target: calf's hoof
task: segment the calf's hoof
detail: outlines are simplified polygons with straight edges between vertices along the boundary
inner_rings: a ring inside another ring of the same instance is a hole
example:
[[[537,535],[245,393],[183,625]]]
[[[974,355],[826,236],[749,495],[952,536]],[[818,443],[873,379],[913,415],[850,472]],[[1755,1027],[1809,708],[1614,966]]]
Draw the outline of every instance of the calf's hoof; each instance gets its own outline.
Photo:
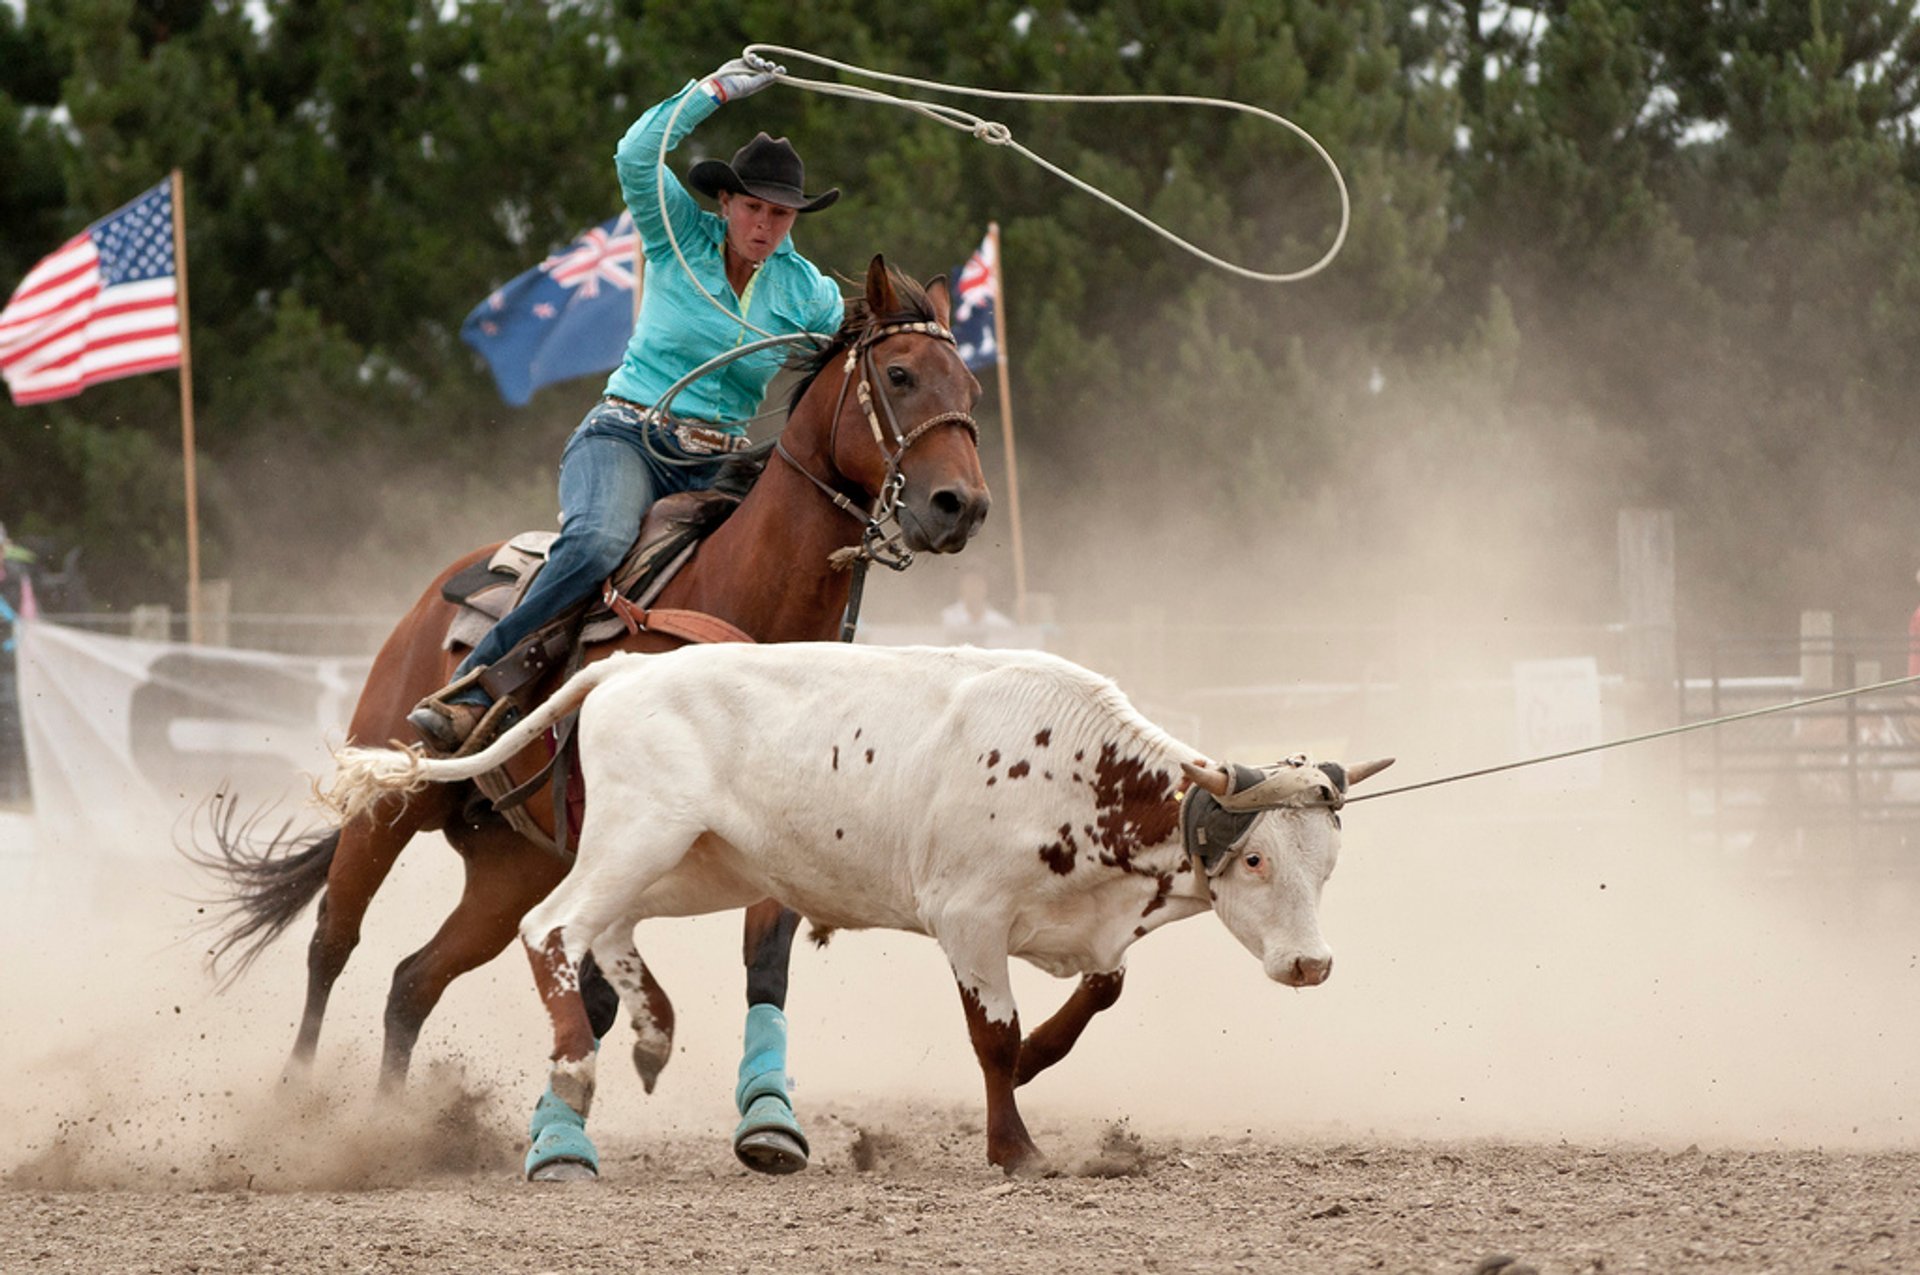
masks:
[[[768,1094],[752,1101],[735,1132],[733,1142],[736,1157],[748,1168],[766,1174],[790,1174],[806,1168],[809,1162],[810,1149],[806,1138],[790,1108],[778,1098]]]
[[[643,1041],[636,1041],[632,1049],[633,1064],[642,1082],[644,1090],[649,1095],[653,1092],[661,1073],[671,1057],[671,1043],[662,1048]]]

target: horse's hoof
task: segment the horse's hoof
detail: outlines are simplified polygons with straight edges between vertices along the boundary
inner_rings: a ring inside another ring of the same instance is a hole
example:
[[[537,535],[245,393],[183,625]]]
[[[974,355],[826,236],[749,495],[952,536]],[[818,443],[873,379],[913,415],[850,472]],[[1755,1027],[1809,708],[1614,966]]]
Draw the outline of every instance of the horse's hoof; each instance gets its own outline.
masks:
[[[809,1162],[807,1149],[800,1141],[784,1130],[763,1129],[735,1138],[735,1154],[746,1167],[761,1173],[780,1175],[793,1173],[805,1169]]]
[[[550,1087],[536,1108],[531,1127],[533,1138],[524,1163],[524,1173],[528,1181],[576,1181],[597,1178],[598,1152],[584,1129],[584,1120],[553,1093]]]
[[[597,1180],[599,1174],[593,1166],[578,1160],[569,1159],[550,1162],[528,1172],[528,1182],[559,1183]]]
[[[809,1162],[809,1144],[791,1108],[784,1099],[767,1093],[749,1103],[733,1136],[733,1144],[737,1158],[750,1169],[767,1174],[789,1174],[806,1168]]]

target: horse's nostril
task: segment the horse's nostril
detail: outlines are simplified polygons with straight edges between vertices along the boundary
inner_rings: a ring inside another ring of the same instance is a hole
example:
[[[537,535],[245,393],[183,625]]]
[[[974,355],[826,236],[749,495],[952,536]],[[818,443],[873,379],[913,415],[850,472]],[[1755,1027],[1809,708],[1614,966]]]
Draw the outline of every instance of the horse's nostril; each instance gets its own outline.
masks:
[[[957,517],[965,507],[965,502],[956,490],[949,488],[934,492],[930,503],[937,512],[949,517]]]

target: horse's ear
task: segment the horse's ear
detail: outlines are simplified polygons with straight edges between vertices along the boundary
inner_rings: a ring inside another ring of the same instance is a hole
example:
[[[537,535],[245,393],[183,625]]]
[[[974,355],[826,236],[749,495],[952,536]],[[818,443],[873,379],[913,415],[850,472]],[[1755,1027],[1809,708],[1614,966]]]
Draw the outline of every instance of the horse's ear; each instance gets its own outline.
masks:
[[[951,308],[952,298],[947,276],[943,274],[928,282],[925,291],[935,318],[942,327],[951,327]]]
[[[877,319],[899,313],[900,306],[884,256],[877,253],[871,261],[866,278],[865,291],[868,313]]]

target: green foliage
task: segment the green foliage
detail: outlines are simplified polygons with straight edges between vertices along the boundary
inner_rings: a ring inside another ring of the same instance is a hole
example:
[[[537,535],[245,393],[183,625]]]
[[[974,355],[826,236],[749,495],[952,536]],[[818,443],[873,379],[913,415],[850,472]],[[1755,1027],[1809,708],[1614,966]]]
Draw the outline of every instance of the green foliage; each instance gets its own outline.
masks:
[[[1920,486],[1920,448],[1909,444],[1920,349],[1920,23],[1903,0],[1563,0],[1519,9],[1491,0],[935,0],[920,4],[482,0],[457,6],[374,0],[33,0],[0,8],[0,287],[78,229],[179,167],[184,171],[208,568],[238,572],[243,597],[281,598],[279,536],[354,511],[335,541],[388,565],[400,544],[446,547],[416,516],[430,507],[446,536],[490,533],[445,502],[451,492],[494,492],[500,520],[540,519],[557,446],[595,387],[584,381],[506,410],[456,330],[475,300],[617,206],[611,150],[638,111],[757,40],[924,78],[1039,92],[1186,94],[1244,100],[1296,119],[1337,157],[1353,198],[1351,234],[1331,271],[1278,289],[1216,273],[1015,155],[905,113],[780,88],[724,110],[683,156],[724,155],[759,127],[795,139],[815,186],[843,186],[842,204],[796,232],[809,257],[854,279],[877,250],[924,278],[954,268],[993,220],[1002,226],[1014,388],[1030,481],[1127,502],[1180,492],[1253,529],[1300,525],[1432,565],[1379,528],[1398,506],[1460,528],[1503,498],[1508,531],[1602,562],[1614,507],[1655,501],[1679,512],[1688,595],[1700,611],[1756,620],[1781,603],[1879,606],[1870,590],[1904,583],[1920,523],[1899,496]],[[1304,144],[1270,125],[1214,110],[964,101],[1043,155],[1213,252],[1262,269],[1297,269],[1326,250],[1339,213],[1328,172]],[[31,410],[0,406],[0,517],[84,545],[102,593],[126,605],[182,576],[178,411],[172,377],[139,377]],[[437,489],[435,501],[366,501],[367,471]],[[1400,503],[1388,491],[1423,474],[1430,490]],[[1591,587],[1573,606],[1604,616],[1610,600]]]

